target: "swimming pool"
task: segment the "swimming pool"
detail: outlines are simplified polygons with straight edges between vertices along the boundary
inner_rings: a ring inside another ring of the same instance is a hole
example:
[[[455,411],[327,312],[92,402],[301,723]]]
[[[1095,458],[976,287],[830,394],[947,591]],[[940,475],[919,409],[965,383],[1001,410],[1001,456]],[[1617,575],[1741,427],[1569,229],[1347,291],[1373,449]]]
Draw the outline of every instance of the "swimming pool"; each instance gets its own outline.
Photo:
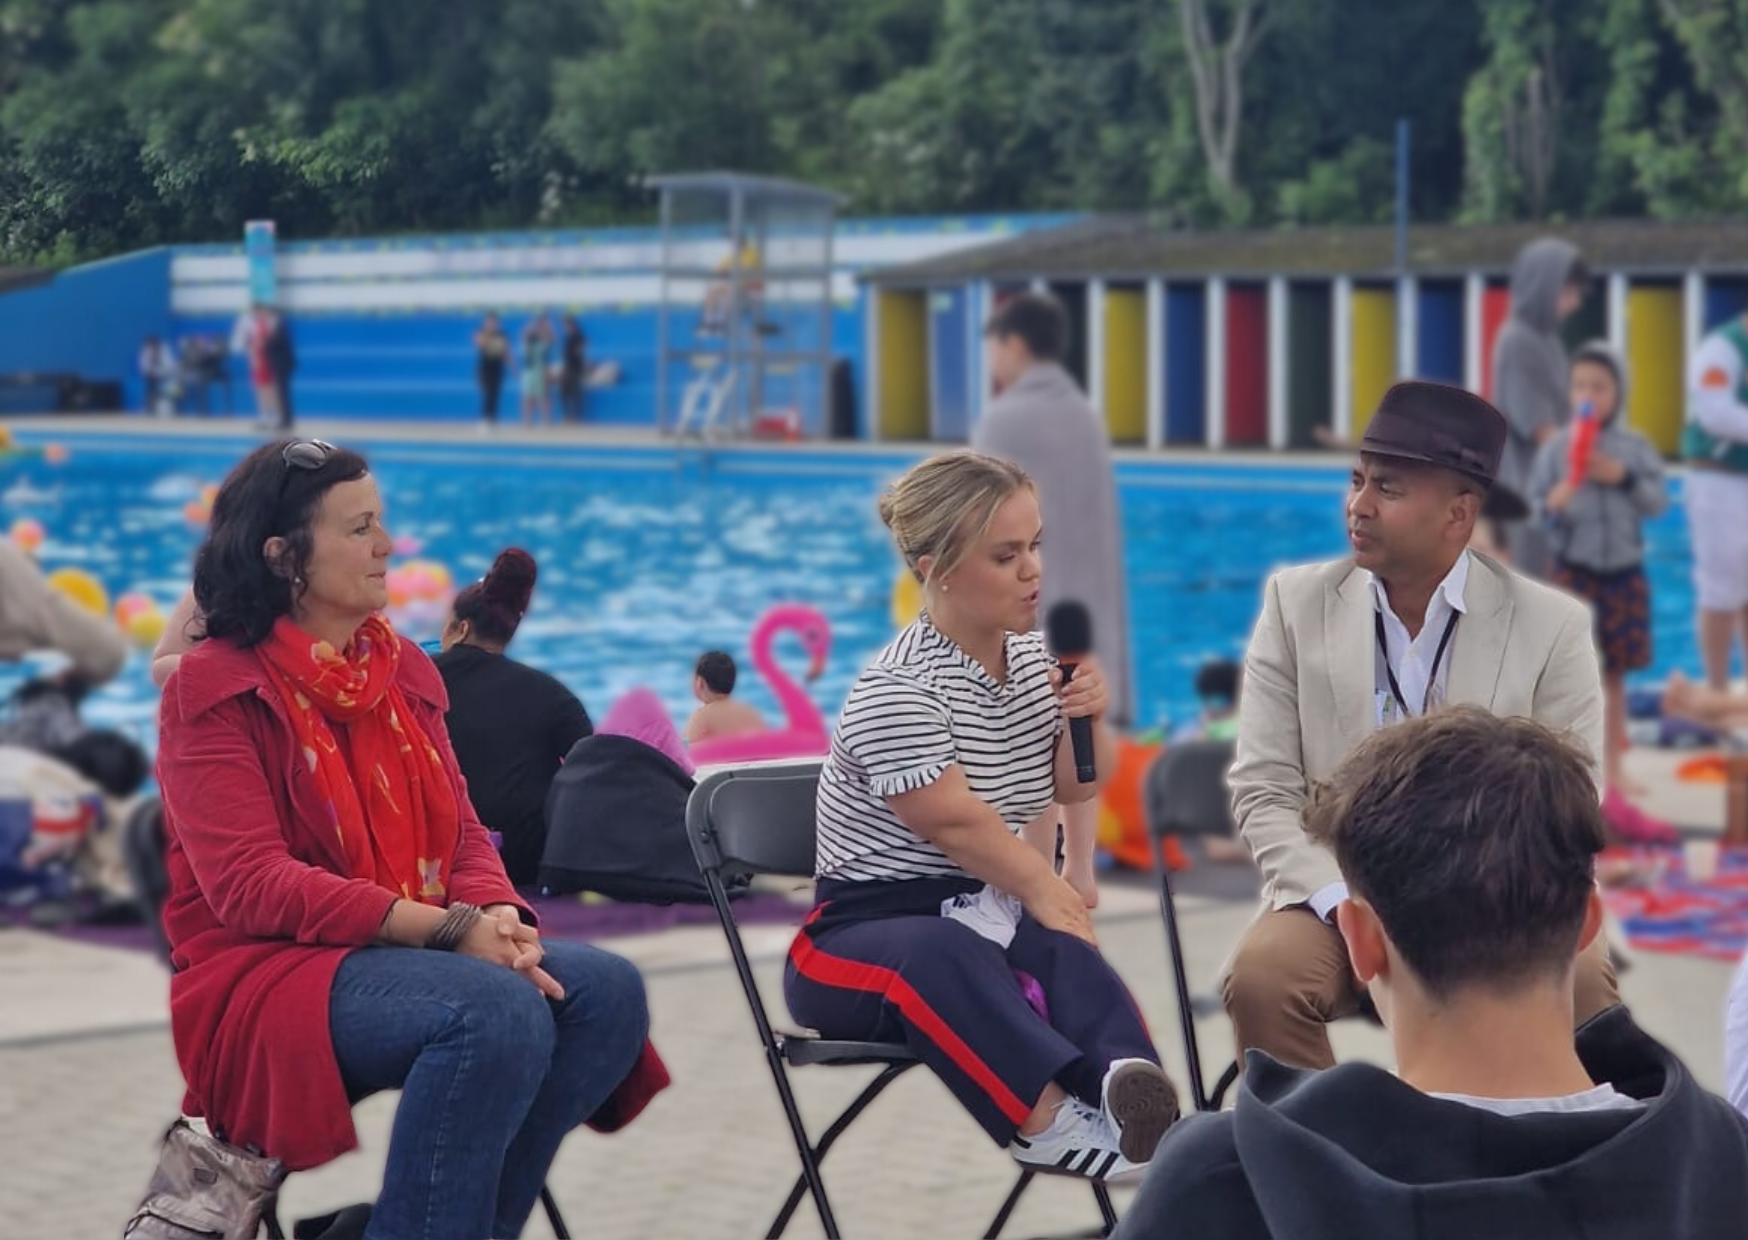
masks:
[[[828,669],[811,691],[829,720],[864,662],[891,636],[890,593],[898,565],[873,508],[881,488],[913,455],[797,452],[538,448],[501,441],[472,445],[362,444],[384,489],[391,531],[422,544],[418,556],[447,564],[459,584],[479,577],[502,546],[521,545],[540,563],[540,586],[512,653],[570,684],[596,717],[625,689],[648,684],[681,723],[691,709],[690,671],[698,652],[726,648],[742,662],[745,698],[774,718],[776,700],[750,667],[746,646],[752,623],[774,602],[807,602],[831,619],[834,637]],[[1341,510],[1347,465],[1334,459],[1326,466],[1124,461],[1119,468],[1126,532],[1140,725],[1164,724],[1194,715],[1193,675],[1203,658],[1242,653],[1268,572],[1279,565],[1335,556],[1345,551]],[[38,457],[0,463],[0,530],[29,515],[46,527],[43,566],[85,568],[105,584],[112,599],[126,591],[146,592],[168,609],[186,588],[192,555],[203,532],[182,510],[252,446],[242,438],[176,439],[69,434],[70,461],[55,467]],[[1672,667],[1697,668],[1685,520],[1678,507],[1650,527],[1657,665],[1642,677],[1655,680]],[[87,705],[91,720],[127,729],[152,746],[157,699],[143,652]],[[801,660],[799,646],[778,646],[778,658],[793,669]],[[0,689],[23,673],[0,671]],[[413,638],[436,637],[433,621]]]

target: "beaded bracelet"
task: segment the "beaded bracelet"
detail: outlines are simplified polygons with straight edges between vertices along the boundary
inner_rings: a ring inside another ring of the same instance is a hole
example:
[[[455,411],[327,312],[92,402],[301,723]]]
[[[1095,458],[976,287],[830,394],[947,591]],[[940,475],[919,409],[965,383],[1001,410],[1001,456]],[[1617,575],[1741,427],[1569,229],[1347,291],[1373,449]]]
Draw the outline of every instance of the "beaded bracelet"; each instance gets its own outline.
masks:
[[[431,933],[425,945],[427,949],[442,951],[454,951],[484,914],[481,908],[471,904],[459,902],[448,906],[444,916]]]

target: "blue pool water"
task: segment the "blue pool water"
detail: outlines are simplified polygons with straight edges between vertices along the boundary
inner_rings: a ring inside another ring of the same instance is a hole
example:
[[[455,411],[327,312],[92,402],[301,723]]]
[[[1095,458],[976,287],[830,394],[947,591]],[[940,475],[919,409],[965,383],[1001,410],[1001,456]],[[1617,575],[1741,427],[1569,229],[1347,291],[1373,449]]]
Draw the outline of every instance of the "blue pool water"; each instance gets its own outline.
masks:
[[[540,586],[512,653],[569,683],[598,718],[622,691],[642,683],[657,690],[678,722],[690,711],[691,663],[707,647],[727,648],[742,661],[745,697],[772,716],[776,703],[745,657],[748,632],[765,607],[787,600],[811,604],[831,620],[835,641],[829,667],[812,692],[829,719],[862,665],[891,636],[890,593],[898,565],[873,508],[880,489],[911,458],[734,452],[676,458],[670,450],[533,450],[494,442],[473,446],[364,445],[386,496],[390,529],[424,544],[419,556],[449,565],[458,584],[479,577],[504,545],[522,545],[540,562]],[[1161,724],[1194,716],[1191,680],[1203,658],[1242,653],[1267,573],[1275,566],[1341,555],[1344,466],[1259,468],[1233,464],[1125,463],[1121,468],[1141,725]],[[99,577],[111,594],[144,591],[169,609],[186,588],[192,555],[202,533],[182,512],[204,484],[217,482],[250,445],[240,440],[154,441],[72,436],[64,466],[29,457],[0,464],[0,529],[24,515],[41,521],[49,537],[39,556],[45,568],[80,567]],[[1650,528],[1657,664],[1643,679],[1696,665],[1685,522],[1678,507]],[[87,705],[89,717],[154,741],[156,698],[143,652]],[[779,648],[779,659],[794,668],[802,659],[798,644]],[[15,682],[24,669],[0,670],[0,690]],[[430,619],[414,638],[437,636]]]

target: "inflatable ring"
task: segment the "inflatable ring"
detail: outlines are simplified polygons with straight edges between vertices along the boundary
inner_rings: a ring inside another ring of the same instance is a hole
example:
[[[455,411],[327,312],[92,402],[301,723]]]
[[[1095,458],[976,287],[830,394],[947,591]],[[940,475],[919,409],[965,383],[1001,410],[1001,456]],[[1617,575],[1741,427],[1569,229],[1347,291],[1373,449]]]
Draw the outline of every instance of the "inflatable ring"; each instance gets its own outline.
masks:
[[[107,593],[102,584],[91,573],[75,568],[62,568],[49,575],[47,579],[49,585],[77,606],[99,617],[108,617],[110,610]]]
[[[145,609],[134,611],[122,626],[131,640],[139,649],[150,650],[156,647],[167,627],[168,616],[154,603]]]
[[[21,551],[27,555],[35,556],[45,540],[46,534],[41,522],[31,517],[21,517],[12,524],[9,533],[10,541]]]
[[[922,589],[913,572],[907,568],[902,570],[894,583],[891,598],[891,616],[895,626],[902,629],[915,622],[921,613],[923,602]]]
[[[1725,758],[1716,754],[1697,757],[1682,762],[1677,769],[1677,776],[1680,781],[1685,782],[1708,784],[1725,784],[1728,778],[1728,766]]]

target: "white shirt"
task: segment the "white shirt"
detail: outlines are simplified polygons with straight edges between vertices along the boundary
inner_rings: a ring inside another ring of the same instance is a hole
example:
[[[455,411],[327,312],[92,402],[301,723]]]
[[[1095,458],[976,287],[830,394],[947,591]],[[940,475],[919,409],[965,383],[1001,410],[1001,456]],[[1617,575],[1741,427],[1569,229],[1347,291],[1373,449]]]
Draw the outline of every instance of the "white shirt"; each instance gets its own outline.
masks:
[[[1620,1092],[1612,1085],[1604,1083],[1574,1094],[1542,1098],[1495,1098],[1449,1093],[1432,1093],[1427,1096],[1460,1103],[1507,1117],[1546,1112],[1569,1113],[1643,1109],[1644,1103]]]
[[[1704,339],[1690,361],[1688,371],[1688,387],[1692,417],[1703,430],[1716,437],[1739,442],[1748,442],[1748,410],[1737,399],[1742,369],[1742,360],[1735,346],[1721,334],[1713,333]]]
[[[1466,614],[1465,594],[1470,562],[1469,552],[1464,551],[1431,596],[1420,632],[1411,638],[1405,625],[1393,610],[1383,583],[1373,574],[1367,573],[1375,610],[1382,618],[1386,650],[1375,652],[1375,725],[1380,728],[1398,720],[1402,711],[1389,684],[1389,673],[1393,673],[1409,713],[1416,716],[1446,699],[1452,653],[1448,644],[1435,669],[1434,662],[1446,630],[1454,615]],[[1335,907],[1349,897],[1346,883],[1331,883],[1312,895],[1309,906],[1322,920],[1329,921]]]

